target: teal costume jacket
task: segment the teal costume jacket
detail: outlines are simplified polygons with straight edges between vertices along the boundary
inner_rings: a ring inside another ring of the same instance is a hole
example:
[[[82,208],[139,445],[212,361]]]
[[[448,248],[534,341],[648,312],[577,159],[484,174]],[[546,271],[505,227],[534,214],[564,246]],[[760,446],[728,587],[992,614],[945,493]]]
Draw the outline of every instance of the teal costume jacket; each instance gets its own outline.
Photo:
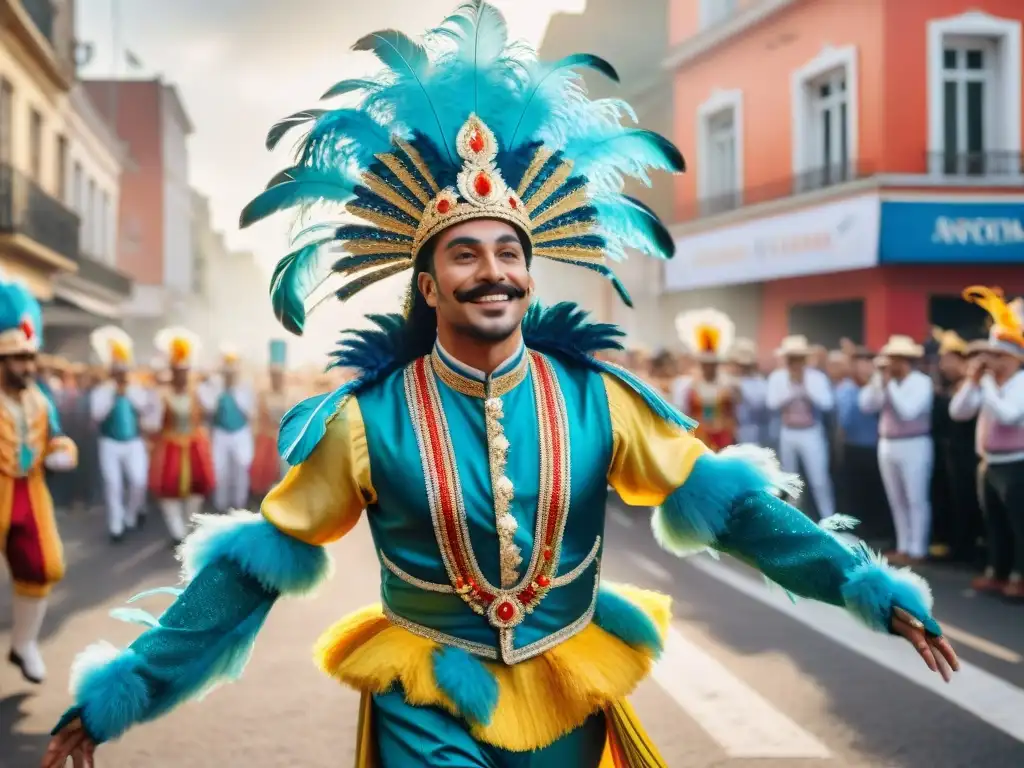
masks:
[[[769,451],[742,446],[713,455],[692,434],[693,424],[630,373],[598,360],[594,354],[616,346],[616,328],[589,324],[572,304],[532,310],[524,322],[525,346],[488,378],[465,368],[438,347],[425,357],[405,353],[401,318],[376,317],[380,330],[362,332],[339,353],[338,363],[359,373],[345,387],[298,404],[283,420],[279,447],[293,468],[263,503],[262,515],[206,518],[182,546],[188,585],[159,619],[129,608],[119,615],[150,626],[128,649],[94,645],[77,664],[75,705],[64,718],[79,717],[96,742],[114,739],[135,723],[153,719],[225,678],[239,675],[261,625],[276,598],[313,589],[329,571],[324,545],[346,534],[366,511],[381,567],[381,604],[347,618],[325,635],[317,654],[324,670],[368,695],[397,686],[420,703],[434,703],[464,719],[481,742],[515,750],[544,748],[629,693],[650,667],[669,616],[655,596],[601,586],[600,572],[607,487],[612,484],[627,503],[656,507],[652,527],[661,546],[680,554],[711,548],[738,556],[792,593],[845,607],[877,631],[888,631],[892,608],[901,606],[937,634],[926,586],[906,572],[893,570],[862,546],[849,546],[777,498],[796,481],[780,472]],[[523,726],[519,708],[550,707],[542,724]],[[620,675],[591,661],[610,658],[627,671]],[[540,692],[524,694],[527,678]]]

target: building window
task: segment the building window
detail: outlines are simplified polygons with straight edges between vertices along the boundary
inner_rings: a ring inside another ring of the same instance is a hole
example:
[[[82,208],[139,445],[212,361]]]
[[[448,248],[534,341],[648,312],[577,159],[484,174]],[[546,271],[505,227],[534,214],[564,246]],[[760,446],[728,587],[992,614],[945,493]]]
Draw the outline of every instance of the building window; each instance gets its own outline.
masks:
[[[929,172],[945,175],[1017,175],[1021,173],[1021,28],[1018,20],[1001,19],[979,12],[970,12],[960,16],[931,21],[928,25]]]
[[[736,13],[738,2],[737,0],[700,0],[700,24],[702,29],[706,29],[722,23],[726,21]]]
[[[96,241],[96,214],[95,210],[96,200],[96,189],[94,180],[90,179],[88,182],[84,213],[83,218],[83,234],[84,249],[86,253],[93,256],[97,254]]]
[[[71,206],[81,219],[84,215],[83,205],[84,203],[84,191],[83,170],[80,162],[75,161],[73,168],[72,186],[71,195],[72,195]]]
[[[68,141],[66,137],[62,135],[58,135],[57,140],[57,156],[56,167],[57,197],[63,203],[68,204],[67,166],[68,162]]]
[[[37,110],[32,109],[30,115],[30,172],[33,179],[39,184],[42,180],[42,142],[43,120],[42,116]]]
[[[0,162],[7,164],[11,162],[13,155],[13,105],[14,93],[12,84],[4,77],[0,82]]]
[[[826,48],[813,60],[791,75],[792,103],[794,193],[803,192],[837,184],[858,177],[858,92],[857,51],[852,45],[841,49]]]
[[[742,91],[717,91],[706,101],[698,106],[698,124],[697,129],[699,162],[698,171],[698,195],[702,215],[711,215],[738,207],[742,202],[743,172],[743,126]]]

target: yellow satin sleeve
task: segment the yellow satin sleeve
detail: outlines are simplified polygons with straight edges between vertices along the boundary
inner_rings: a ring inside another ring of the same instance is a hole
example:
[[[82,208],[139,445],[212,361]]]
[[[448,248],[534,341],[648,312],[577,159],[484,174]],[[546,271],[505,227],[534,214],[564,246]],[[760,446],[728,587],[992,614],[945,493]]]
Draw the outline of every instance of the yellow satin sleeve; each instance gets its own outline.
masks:
[[[291,468],[282,481],[269,492],[262,503],[261,514],[282,532],[307,543],[321,545],[337,540],[350,531],[358,521],[362,511],[377,500],[371,481],[369,457],[364,423],[356,397],[348,397],[328,424],[324,435],[309,457],[302,463]]]
[[[655,414],[639,394],[612,374],[602,374],[606,389],[613,434],[613,453],[607,477],[609,483],[618,493],[625,503],[636,506],[658,506],[664,502],[665,498],[685,482],[698,458],[710,451],[701,441],[682,428],[666,421]]]

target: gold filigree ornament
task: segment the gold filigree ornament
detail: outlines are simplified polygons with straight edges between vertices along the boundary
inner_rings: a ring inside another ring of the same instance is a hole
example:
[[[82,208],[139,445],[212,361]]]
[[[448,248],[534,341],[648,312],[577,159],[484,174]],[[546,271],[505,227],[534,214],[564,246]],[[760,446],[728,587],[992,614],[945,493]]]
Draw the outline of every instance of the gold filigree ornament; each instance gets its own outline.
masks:
[[[432,236],[456,224],[478,218],[494,218],[513,224],[529,237],[532,229],[527,209],[518,193],[507,185],[495,162],[498,152],[498,144],[495,135],[476,115],[471,115],[457,135],[456,148],[463,164],[456,181],[457,190],[445,187],[425,208],[413,239],[412,251],[415,255]]]

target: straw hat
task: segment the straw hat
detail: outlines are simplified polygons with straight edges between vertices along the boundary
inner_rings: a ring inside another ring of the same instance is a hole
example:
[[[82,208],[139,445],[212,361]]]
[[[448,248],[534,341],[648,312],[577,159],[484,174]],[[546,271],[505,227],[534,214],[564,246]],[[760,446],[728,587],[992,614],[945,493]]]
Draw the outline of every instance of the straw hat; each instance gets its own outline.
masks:
[[[881,356],[907,358],[914,359],[921,358],[924,354],[924,350],[923,346],[917,344],[911,337],[903,335],[893,335],[879,353]]]
[[[961,355],[966,354],[967,344],[963,338],[954,331],[937,328],[933,328],[932,336],[934,340],[939,343],[939,355],[952,353]]]
[[[783,358],[794,357],[806,357],[810,355],[812,351],[806,336],[802,335],[792,335],[784,338],[776,351],[776,355]]]
[[[728,362],[742,366],[757,365],[757,350],[756,345],[751,339],[740,338],[735,341],[731,348],[727,357]]]

